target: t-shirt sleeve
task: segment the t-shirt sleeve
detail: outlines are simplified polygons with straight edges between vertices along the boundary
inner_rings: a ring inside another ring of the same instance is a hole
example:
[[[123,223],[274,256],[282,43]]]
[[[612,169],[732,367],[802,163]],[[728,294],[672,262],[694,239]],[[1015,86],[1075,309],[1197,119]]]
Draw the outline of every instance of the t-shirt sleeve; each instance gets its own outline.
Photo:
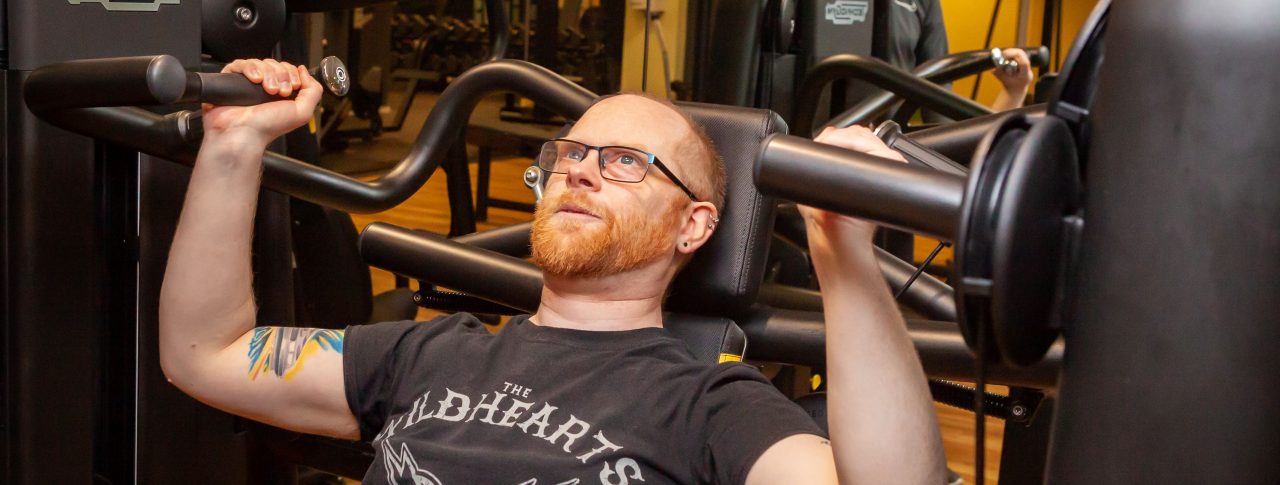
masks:
[[[401,321],[347,327],[345,334],[343,361],[344,387],[348,404],[358,423],[361,440],[368,441],[381,429],[388,414],[388,405],[396,388],[396,351],[406,336],[417,326],[419,322]]]
[[[949,50],[947,34],[941,7],[941,2],[937,0],[924,2],[920,7],[925,9],[921,27],[921,34],[916,49],[916,66],[928,61],[949,55]]]
[[[713,472],[715,484],[742,484],[757,460],[770,447],[782,439],[799,434],[810,434],[825,436],[807,413],[780,393],[755,368],[744,364],[720,364],[703,396],[699,400],[699,407],[707,414],[706,453]]]
[[[473,331],[484,331],[478,322],[464,313],[436,318],[430,322],[400,321],[346,327],[343,360],[344,385],[347,402],[358,423],[361,440],[370,441],[383,427],[386,420],[394,411],[399,385],[406,375],[413,379],[425,380],[433,362],[441,363],[453,358],[447,340],[450,336]]]

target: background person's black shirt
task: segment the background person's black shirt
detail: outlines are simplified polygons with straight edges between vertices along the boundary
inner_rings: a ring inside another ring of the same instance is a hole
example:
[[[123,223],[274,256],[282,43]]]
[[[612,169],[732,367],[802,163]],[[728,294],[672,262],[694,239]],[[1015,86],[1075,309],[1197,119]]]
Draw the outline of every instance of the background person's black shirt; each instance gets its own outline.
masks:
[[[371,440],[378,455],[362,483],[495,484],[527,485],[578,484],[743,483],[755,460],[771,445],[792,434],[821,434],[809,416],[775,390],[752,366],[736,363],[714,365],[695,361],[682,343],[660,328],[613,332],[593,332],[538,326],[516,316],[497,334],[491,334],[471,315],[459,314],[426,322],[396,322],[347,328],[344,346],[344,377],[348,403],[359,424],[361,439]]]
[[[939,0],[888,0],[886,6],[889,10],[887,17],[888,41],[884,54],[884,61],[909,72],[926,61],[949,55],[948,41]]]

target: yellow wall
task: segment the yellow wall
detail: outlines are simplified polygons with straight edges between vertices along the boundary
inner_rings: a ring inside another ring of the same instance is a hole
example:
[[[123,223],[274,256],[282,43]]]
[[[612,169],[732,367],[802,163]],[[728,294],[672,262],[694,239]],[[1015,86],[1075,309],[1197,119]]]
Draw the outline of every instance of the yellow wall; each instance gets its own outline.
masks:
[[[642,10],[635,10],[628,8],[625,22],[621,84],[621,91],[641,91],[642,60],[644,37],[644,15]],[[670,61],[671,77],[673,81],[683,79],[687,4],[686,0],[665,0],[665,12],[660,20],[667,43],[667,49]],[[651,32],[647,91],[655,96],[666,97],[662,64],[662,59],[656,32]]]
[[[941,0],[948,36],[950,51],[955,52],[982,49],[996,0]],[[1063,0],[1062,12],[1063,16],[1062,29],[1061,56],[1065,59],[1071,43],[1098,0]],[[1016,39],[1019,2],[1014,0],[1002,1],[992,40],[992,47],[1010,47]],[[1030,1],[1030,11],[1027,44],[1038,45],[1041,38],[1041,25],[1043,17],[1043,1]],[[988,105],[993,102],[999,90],[999,83],[989,74],[984,74],[978,98],[979,102]],[[972,91],[973,77],[953,83],[953,90],[967,97]]]
[[[941,0],[950,48],[952,52],[982,49],[995,0]],[[642,11],[628,9],[625,22],[622,75],[622,91],[640,91],[641,83],[644,21]],[[687,0],[665,0],[666,8],[661,21],[667,41],[673,81],[683,79],[686,31]],[[1072,41],[1098,0],[1063,0],[1062,55],[1064,59]],[[1015,41],[1019,2],[1015,0],[1001,1],[1001,8],[991,43],[996,47],[1012,46]],[[648,75],[648,89],[651,94],[665,96],[661,57],[655,33],[650,43],[650,63]],[[1033,0],[1030,5],[1028,44],[1035,45],[1040,42],[1043,13],[1043,1]],[[999,89],[999,83],[989,74],[985,74],[977,101],[986,104],[992,103]],[[973,78],[956,82],[953,86],[956,92],[968,97],[973,85]]]

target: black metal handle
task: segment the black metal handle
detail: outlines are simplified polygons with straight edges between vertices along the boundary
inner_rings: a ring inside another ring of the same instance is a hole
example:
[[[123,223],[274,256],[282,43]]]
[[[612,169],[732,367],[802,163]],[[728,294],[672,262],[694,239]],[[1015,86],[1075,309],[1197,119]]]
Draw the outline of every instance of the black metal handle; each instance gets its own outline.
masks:
[[[262,86],[251,81],[240,73],[193,73],[188,75],[186,92],[181,101],[208,103],[221,106],[252,106],[287,98],[268,93],[263,90]],[[329,93],[338,96],[344,96],[350,89],[350,76],[344,63],[336,57],[330,56],[325,58],[309,72],[319,81]],[[297,97],[296,92],[288,98]]]
[[[909,135],[913,142],[930,149],[952,160],[966,165],[970,164],[974,152],[983,138],[992,129],[1009,113],[1020,113],[1033,122],[1043,117],[1046,111],[1046,105],[1042,103],[1026,106],[1008,111],[962,121],[944,124],[916,131],[912,131]]]
[[[539,307],[543,283],[541,270],[526,260],[493,252],[433,234],[401,228],[390,224],[376,222],[366,226],[359,239],[359,249],[362,259],[370,265],[412,278],[463,291],[476,297],[532,313]]]
[[[416,192],[439,166],[446,151],[457,139],[479,101],[491,93],[509,91],[534,100],[540,106],[570,119],[578,119],[597,95],[540,66],[518,60],[501,60],[482,64],[463,73],[444,90],[430,112],[409,154],[390,171],[376,180],[365,182],[297,161],[274,163],[267,159],[264,174],[264,185],[313,202],[351,212],[363,213],[378,212],[395,206]]]
[[[264,186],[304,200],[349,212],[362,213],[379,212],[395,206],[415,193],[439,166],[445,152],[456,140],[478,102],[490,93],[511,91],[531,99],[553,112],[571,119],[579,117],[596,97],[593,93],[540,66],[516,60],[502,60],[483,64],[464,73],[452,82],[438,98],[409,154],[386,174],[373,181],[365,182],[284,156],[268,153],[264,158]],[[47,122],[87,136],[106,139],[137,150],[188,164],[193,163],[196,150],[189,130],[178,128],[179,120],[123,108],[61,109],[84,105],[31,104],[32,111]],[[44,97],[54,98],[51,82],[35,83]],[[127,79],[134,83],[146,81],[134,65]],[[154,92],[146,91],[145,96],[153,96]],[[133,84],[118,82],[135,88]],[[136,96],[130,102],[143,98]]]
[[[187,74],[179,60],[171,55],[110,58],[69,61],[42,67],[33,71],[24,83],[25,101],[34,113],[74,108],[147,105],[165,105],[181,101],[187,87]]]
[[[221,105],[250,106],[283,98],[269,94],[241,74],[188,73],[174,56],[160,55],[68,61],[41,67],[31,73],[24,85],[25,100],[32,111],[37,113],[75,108],[164,105],[188,102],[204,102]],[[350,84],[346,69],[340,60],[333,56],[325,58],[312,72],[333,95],[344,96]]]
[[[957,53],[927,61],[912,70],[912,74],[939,85],[950,83],[959,79],[985,72],[993,68],[991,51],[983,50],[974,50]],[[881,91],[843,112],[833,117],[821,127],[845,127],[869,122],[884,112],[901,99],[892,92]],[[1034,47],[1022,47],[1027,52],[1034,67],[1046,67],[1050,59],[1048,49],[1042,46]],[[812,115],[798,120],[794,124],[796,134],[820,131],[811,129]]]
[[[761,192],[824,209],[865,218],[896,228],[925,234],[943,240],[952,240],[956,233],[966,178],[816,142],[803,138],[785,135],[773,135],[765,141],[755,163],[755,183]]]
[[[990,114],[991,110],[971,100],[962,97],[934,83],[874,58],[847,54],[827,57],[812,67],[807,74],[798,95],[795,110],[795,132],[804,135],[812,134],[813,120],[823,88],[836,79],[854,79],[866,81],[901,97],[924,108],[954,119],[965,119]]]

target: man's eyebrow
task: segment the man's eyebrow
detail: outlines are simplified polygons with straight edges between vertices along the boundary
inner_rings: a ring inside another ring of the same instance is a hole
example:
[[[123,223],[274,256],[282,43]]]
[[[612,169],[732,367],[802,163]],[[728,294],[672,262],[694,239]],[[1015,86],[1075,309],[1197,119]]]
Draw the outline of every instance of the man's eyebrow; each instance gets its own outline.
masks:
[[[649,153],[654,153],[646,144],[631,142],[610,142],[608,143],[601,143],[597,146],[612,147],[623,147],[637,149]],[[585,140],[577,140],[586,143],[588,143]]]
[[[637,143],[625,143],[619,144],[614,146],[623,146],[638,149],[645,152],[652,153],[652,151],[645,144]]]

